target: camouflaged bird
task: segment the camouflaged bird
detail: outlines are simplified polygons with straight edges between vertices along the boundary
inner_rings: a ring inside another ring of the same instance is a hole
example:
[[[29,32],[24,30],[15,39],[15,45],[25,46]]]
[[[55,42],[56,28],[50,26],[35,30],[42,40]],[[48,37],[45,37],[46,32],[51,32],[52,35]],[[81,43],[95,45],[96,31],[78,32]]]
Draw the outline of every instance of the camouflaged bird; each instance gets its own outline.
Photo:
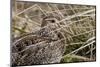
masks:
[[[60,27],[58,23],[56,23],[60,20],[58,16],[47,16],[43,18],[41,26],[41,29],[33,33],[29,33],[22,35],[19,37],[13,42],[11,47],[12,49],[11,59],[12,63],[13,66],[26,65],[42,64],[58,63],[59,63],[61,59],[64,52],[64,48],[65,44],[63,37],[63,35],[58,31],[56,30]]]

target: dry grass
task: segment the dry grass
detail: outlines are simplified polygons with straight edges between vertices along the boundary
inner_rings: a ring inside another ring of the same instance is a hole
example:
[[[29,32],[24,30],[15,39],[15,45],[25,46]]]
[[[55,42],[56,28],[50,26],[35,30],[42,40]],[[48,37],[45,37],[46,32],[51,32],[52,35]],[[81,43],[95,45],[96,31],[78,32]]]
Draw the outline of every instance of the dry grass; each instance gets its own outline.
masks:
[[[95,35],[96,30],[96,26],[95,11],[95,6],[83,5],[79,5],[65,4],[67,5],[62,4],[58,4],[42,3],[25,2],[17,2],[13,0],[12,7],[12,37],[15,38],[19,36],[24,33],[31,32],[33,32],[41,28],[41,26],[40,28],[42,18],[48,14],[48,13],[52,13],[53,15],[58,14],[61,19],[58,23],[63,23],[65,24],[61,26],[61,28],[56,29],[58,30],[62,30],[60,31],[65,32],[63,34],[66,40],[66,47],[65,51],[64,56],[61,61],[61,63],[66,62],[71,62],[88,61],[95,61],[96,59],[96,46],[95,39],[96,33]]]

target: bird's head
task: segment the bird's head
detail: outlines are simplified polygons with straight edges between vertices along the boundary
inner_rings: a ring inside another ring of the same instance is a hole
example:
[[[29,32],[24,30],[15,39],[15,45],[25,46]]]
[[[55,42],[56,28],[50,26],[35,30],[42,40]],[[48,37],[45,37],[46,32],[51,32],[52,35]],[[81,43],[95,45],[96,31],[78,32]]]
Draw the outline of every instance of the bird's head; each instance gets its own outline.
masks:
[[[47,16],[43,18],[42,22],[41,27],[48,27],[52,30],[54,30],[58,28],[60,26],[58,25],[60,20],[59,16]]]

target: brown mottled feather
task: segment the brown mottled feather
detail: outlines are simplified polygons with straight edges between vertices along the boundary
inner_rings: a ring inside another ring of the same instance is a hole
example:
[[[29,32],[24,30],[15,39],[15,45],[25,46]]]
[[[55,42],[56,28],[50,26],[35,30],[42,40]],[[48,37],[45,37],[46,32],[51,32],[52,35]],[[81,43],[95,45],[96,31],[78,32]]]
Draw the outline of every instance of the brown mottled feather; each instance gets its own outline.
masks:
[[[11,56],[12,60],[12,65],[18,65],[16,66],[21,65],[27,65],[38,64],[42,64],[55,63],[59,63],[62,56],[64,52],[64,44],[65,46],[63,36],[59,33],[61,32],[55,31],[57,32],[50,32],[54,30],[55,30],[53,26],[53,30],[51,29],[52,27],[51,28],[47,27],[45,27],[43,26],[47,26],[45,25],[41,26],[43,27],[45,28],[42,28],[39,30],[33,33],[29,33],[25,35],[19,37],[13,42],[12,47],[12,58]],[[46,21],[44,22],[42,22],[42,24],[46,23],[48,24],[45,19],[47,18],[43,19]],[[60,40],[61,39],[63,40]]]

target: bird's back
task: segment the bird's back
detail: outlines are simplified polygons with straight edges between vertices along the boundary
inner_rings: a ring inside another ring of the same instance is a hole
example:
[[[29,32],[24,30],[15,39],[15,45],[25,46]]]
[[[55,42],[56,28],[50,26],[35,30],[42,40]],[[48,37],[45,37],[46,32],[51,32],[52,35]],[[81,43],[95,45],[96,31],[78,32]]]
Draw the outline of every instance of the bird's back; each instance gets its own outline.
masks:
[[[12,64],[15,65],[25,65],[40,64],[45,64],[52,63],[56,63],[60,62],[60,60],[64,52],[64,40],[58,37],[58,35],[54,33],[50,33],[49,29],[47,28],[43,28],[45,29],[42,29],[38,31],[37,31],[34,33],[27,34],[23,36],[22,36],[15,40],[11,46],[12,46],[12,58],[11,56],[12,60]]]

